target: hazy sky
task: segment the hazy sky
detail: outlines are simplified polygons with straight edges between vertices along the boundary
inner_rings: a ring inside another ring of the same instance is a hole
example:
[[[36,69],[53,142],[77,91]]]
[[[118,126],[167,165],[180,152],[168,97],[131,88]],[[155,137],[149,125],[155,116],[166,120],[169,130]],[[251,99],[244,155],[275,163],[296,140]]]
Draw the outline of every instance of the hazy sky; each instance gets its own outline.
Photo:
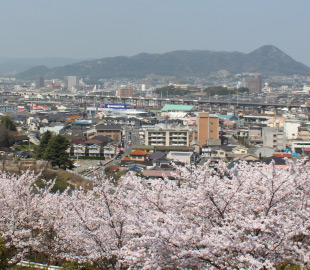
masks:
[[[0,56],[15,57],[63,57],[84,58],[93,57],[97,58],[120,55],[131,56],[141,52],[160,53],[177,50],[205,49],[219,51],[239,51],[247,53],[263,45],[271,44],[276,46],[297,60],[310,66],[310,56],[309,52],[310,44],[309,18],[310,0],[156,0],[1,0],[0,19],[1,31]]]

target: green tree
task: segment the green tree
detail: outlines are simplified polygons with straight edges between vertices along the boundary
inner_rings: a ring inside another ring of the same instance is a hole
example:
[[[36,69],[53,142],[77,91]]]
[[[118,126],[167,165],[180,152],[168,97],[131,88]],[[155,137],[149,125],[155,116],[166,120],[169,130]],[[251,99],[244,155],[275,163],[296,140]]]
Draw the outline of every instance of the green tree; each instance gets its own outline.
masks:
[[[1,119],[1,124],[7,129],[11,131],[16,131],[16,125],[14,121],[12,120],[10,116],[3,116]]]
[[[10,258],[8,250],[4,243],[2,239],[0,237],[0,270],[8,269],[8,265]]]
[[[61,168],[72,168],[73,164],[71,160],[69,158],[69,154],[65,151],[69,148],[70,144],[69,140],[67,139],[62,135],[56,135],[51,137],[45,150],[43,155],[43,159],[50,161],[51,161],[52,165],[53,166],[57,166]]]
[[[14,137],[10,135],[10,131],[6,128],[5,129],[4,125],[0,124],[0,147],[8,147],[12,146],[15,142]]]
[[[52,137],[52,133],[50,131],[46,131],[42,136],[41,141],[40,139],[40,144],[36,151],[37,157],[37,159],[42,159],[43,157],[49,142]]]

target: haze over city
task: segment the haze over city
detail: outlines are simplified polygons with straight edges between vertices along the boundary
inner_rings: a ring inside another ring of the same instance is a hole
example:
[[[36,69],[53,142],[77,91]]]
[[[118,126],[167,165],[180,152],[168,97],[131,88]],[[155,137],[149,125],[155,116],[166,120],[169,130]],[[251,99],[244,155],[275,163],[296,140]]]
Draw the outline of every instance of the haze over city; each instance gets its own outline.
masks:
[[[98,58],[122,55],[131,56],[142,52],[155,53],[162,53],[175,50],[193,50],[238,51],[247,53],[265,44],[275,45],[298,61],[310,66],[310,57],[308,50],[310,43],[309,33],[306,28],[310,2],[305,0],[296,2],[279,0],[269,1],[265,0],[259,1],[233,0],[209,1],[198,0],[194,1],[174,0],[167,1],[159,0],[144,1],[140,0],[124,1],[119,0],[113,1],[100,0],[82,1],[39,0],[27,1],[13,0],[4,2],[0,11],[0,22],[2,26],[2,40],[0,56],[17,58],[36,57],[69,57],[81,59],[90,58]]]

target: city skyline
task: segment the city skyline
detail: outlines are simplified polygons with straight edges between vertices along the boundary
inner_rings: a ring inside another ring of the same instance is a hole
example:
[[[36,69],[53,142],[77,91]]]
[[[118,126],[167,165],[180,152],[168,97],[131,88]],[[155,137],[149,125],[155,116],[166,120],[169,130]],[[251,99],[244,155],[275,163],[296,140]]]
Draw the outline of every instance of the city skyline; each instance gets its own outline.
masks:
[[[309,35],[306,30],[307,20],[307,12],[310,7],[310,3],[304,0],[294,3],[290,1],[269,1],[265,0],[253,2],[242,0],[229,1],[225,0],[215,2],[198,0],[194,2],[182,0],[160,1],[150,1],[134,0],[130,1],[118,0],[112,2],[95,0],[87,1],[59,1],[33,0],[31,4],[17,0],[4,3],[0,13],[0,23],[5,26],[2,32],[2,40],[0,56],[19,58],[68,57],[81,59],[86,58],[98,58],[118,56],[132,56],[142,52],[151,53],[163,53],[176,50],[192,50],[237,51],[248,53],[263,45],[271,44],[277,47],[298,61],[310,66],[310,57],[308,50],[310,43]]]

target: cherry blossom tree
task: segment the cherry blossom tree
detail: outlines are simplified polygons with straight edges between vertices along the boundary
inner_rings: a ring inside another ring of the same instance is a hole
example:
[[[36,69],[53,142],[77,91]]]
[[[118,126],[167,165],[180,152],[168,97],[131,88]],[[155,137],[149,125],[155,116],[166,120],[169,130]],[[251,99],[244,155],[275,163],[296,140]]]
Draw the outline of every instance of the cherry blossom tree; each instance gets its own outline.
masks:
[[[136,209],[136,223],[132,222],[138,237],[133,237],[124,248],[124,260],[138,268],[151,269],[229,269],[233,268],[242,269],[273,269],[275,264],[286,259],[294,260],[302,264],[309,264],[309,242],[310,224],[308,219],[309,213],[309,167],[298,163],[295,167],[291,163],[287,169],[277,169],[273,166],[264,166],[240,164],[230,171],[222,164],[217,173],[211,172],[207,167],[193,168],[180,168],[183,183],[179,189],[177,184],[167,180],[152,181],[150,187],[145,187],[143,179],[127,179],[132,185],[132,195],[129,200]]]
[[[299,162],[297,164],[289,163],[286,168],[277,168],[273,165],[266,165],[241,163],[229,170],[223,162],[219,165],[216,171],[206,166],[177,167],[176,181],[167,179],[147,180],[132,174],[127,174],[121,178],[116,186],[99,174],[91,190],[79,190],[51,193],[52,184],[41,189],[34,186],[36,176],[28,172],[19,177],[2,174],[0,178],[0,234],[8,248],[14,251],[13,262],[28,256],[34,251],[49,254],[50,258],[60,258],[72,261],[91,263],[99,269],[274,269],[275,265],[288,260],[306,266],[310,265],[310,255],[309,251],[310,233],[309,209],[310,201],[310,165]]]
[[[55,241],[56,233],[55,221],[59,220],[58,216],[59,208],[56,206],[58,202],[54,197],[60,194],[52,194],[51,190],[54,184],[43,181],[44,188],[38,188],[35,183],[38,181],[38,176],[28,171],[20,176],[0,173],[0,237],[6,246],[6,251],[10,259],[10,265],[14,265],[23,259],[28,258],[32,255],[41,252],[48,254],[53,254],[53,245],[58,241]]]

